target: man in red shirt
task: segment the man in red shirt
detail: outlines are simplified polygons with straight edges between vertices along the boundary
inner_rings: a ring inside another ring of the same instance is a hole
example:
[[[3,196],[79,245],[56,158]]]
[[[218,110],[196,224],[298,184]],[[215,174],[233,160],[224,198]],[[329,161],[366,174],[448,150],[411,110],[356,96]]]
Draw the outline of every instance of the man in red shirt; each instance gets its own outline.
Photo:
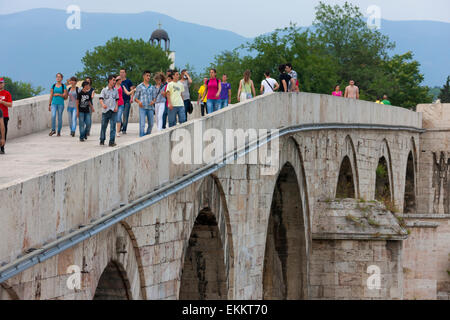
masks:
[[[12,103],[12,99],[11,95],[8,91],[4,90],[5,84],[4,78],[0,78],[0,108],[2,111],[3,115],[3,119],[5,130],[5,136],[1,138],[6,141],[9,117],[8,108],[11,108],[13,104]],[[5,153],[4,145],[0,147],[0,154],[5,154]]]

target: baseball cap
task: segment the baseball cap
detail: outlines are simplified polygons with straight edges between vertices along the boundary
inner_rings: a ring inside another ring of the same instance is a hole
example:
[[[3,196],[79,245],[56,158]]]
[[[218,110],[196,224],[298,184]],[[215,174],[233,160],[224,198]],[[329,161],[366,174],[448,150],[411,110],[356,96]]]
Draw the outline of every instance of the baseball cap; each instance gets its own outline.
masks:
[[[4,79],[5,78],[0,78],[0,82],[5,82]]]

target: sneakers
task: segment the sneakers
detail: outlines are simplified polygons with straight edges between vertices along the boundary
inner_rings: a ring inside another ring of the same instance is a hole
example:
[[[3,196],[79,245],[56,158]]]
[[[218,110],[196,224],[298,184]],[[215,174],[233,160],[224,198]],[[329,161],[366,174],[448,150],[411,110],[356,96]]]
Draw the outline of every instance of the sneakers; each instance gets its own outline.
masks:
[[[127,134],[126,131],[122,131],[122,135],[126,135]]]
[[[104,141],[100,141],[100,145],[103,146],[105,145],[105,142]]]
[[[85,142],[85,139],[80,139],[80,142]]]
[[[6,152],[2,149],[1,151],[0,149],[0,154],[4,155],[5,153]]]
[[[75,137],[75,132],[71,132],[71,136],[74,137]]]
[[[118,137],[122,136],[121,135],[119,131],[116,135]]]
[[[109,146],[110,147],[114,147],[118,145],[115,143],[111,143],[110,141]]]
[[[49,136],[54,136],[52,135],[56,134],[56,131],[52,130],[49,134]]]
[[[61,135],[60,131],[59,133],[58,131],[57,136],[60,137]]]

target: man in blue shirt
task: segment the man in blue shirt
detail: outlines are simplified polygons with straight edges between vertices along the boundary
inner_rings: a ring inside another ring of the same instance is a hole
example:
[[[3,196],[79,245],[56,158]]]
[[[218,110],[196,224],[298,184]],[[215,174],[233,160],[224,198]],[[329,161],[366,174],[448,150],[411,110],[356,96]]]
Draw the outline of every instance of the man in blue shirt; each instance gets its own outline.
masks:
[[[131,105],[131,99],[132,93],[131,86],[132,88],[133,84],[126,76],[126,70],[121,68],[120,72],[120,76],[122,80],[122,82],[121,86],[126,88],[126,90],[123,90],[123,93],[124,107],[122,125],[120,131],[124,134],[126,134],[129,117]],[[129,95],[125,92],[128,91],[131,95]]]
[[[150,71],[144,71],[143,76],[143,82],[137,86],[135,96],[135,102],[139,104],[139,108],[140,122],[139,120],[140,137],[151,134],[153,126],[154,117],[155,111],[155,101],[153,100],[151,87],[150,80],[151,75]],[[147,117],[148,123],[148,127],[145,132],[145,121]]]

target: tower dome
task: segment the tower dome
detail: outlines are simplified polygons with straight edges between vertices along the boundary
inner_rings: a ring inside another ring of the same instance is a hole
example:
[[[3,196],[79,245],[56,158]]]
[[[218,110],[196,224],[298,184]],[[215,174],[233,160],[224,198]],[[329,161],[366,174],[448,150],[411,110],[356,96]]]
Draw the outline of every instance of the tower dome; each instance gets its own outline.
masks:
[[[163,40],[165,44],[165,49],[166,51],[170,51],[170,40],[169,36],[167,32],[161,28],[161,24],[159,24],[159,28],[152,33],[149,42],[153,45],[157,44],[160,45]]]

